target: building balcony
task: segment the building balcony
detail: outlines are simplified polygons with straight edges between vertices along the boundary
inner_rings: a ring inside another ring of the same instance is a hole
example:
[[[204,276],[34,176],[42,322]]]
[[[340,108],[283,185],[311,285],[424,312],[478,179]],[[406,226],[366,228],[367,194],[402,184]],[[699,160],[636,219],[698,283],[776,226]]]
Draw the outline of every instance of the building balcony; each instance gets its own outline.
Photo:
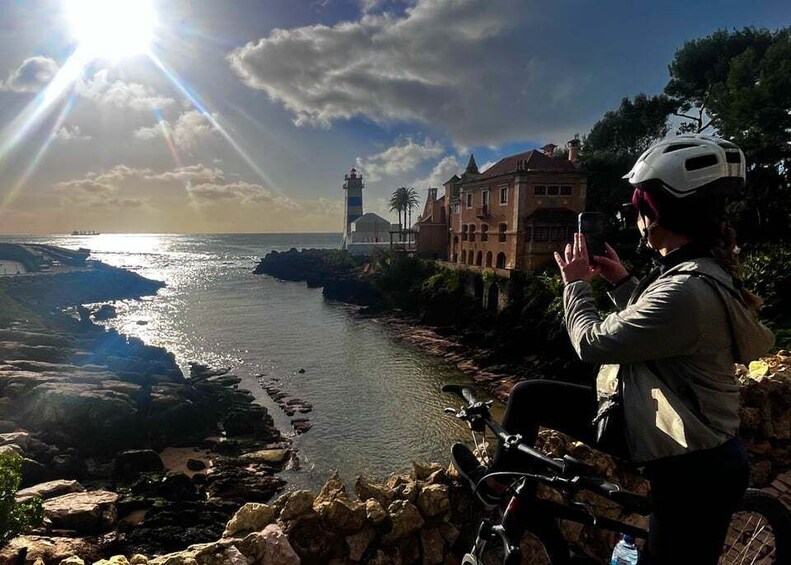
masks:
[[[489,217],[489,206],[487,205],[482,205],[484,206],[477,207],[476,210],[476,217],[481,218],[485,218]]]

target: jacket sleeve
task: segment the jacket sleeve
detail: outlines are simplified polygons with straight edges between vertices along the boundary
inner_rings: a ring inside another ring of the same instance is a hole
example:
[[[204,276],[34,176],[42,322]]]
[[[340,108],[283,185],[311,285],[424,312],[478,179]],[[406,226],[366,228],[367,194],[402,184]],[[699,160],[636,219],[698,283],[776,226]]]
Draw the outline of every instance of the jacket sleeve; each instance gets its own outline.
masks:
[[[581,360],[594,363],[613,364],[630,363],[671,357],[693,353],[697,348],[701,339],[700,327],[698,320],[700,306],[688,285],[668,283],[651,285],[636,303],[609,315],[603,321],[596,310],[590,284],[583,281],[577,281],[567,285],[564,290],[565,319],[571,343]]]
[[[608,293],[608,295],[618,309],[622,309],[626,308],[632,293],[638,284],[638,280],[632,276]]]

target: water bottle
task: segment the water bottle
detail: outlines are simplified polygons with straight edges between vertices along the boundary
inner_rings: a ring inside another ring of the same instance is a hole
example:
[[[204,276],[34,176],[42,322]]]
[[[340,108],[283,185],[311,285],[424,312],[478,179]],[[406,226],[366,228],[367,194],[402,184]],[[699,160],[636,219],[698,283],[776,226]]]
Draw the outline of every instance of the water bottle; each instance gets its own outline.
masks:
[[[638,561],[638,551],[635,545],[633,536],[626,534],[616,545],[613,551],[610,563],[610,565],[637,565]]]

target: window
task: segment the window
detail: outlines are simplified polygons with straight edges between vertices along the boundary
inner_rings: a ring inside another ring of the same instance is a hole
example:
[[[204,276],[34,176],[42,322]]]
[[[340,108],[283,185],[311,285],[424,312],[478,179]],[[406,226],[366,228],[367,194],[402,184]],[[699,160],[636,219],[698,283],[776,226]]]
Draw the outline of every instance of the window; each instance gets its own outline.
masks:
[[[475,263],[476,266],[482,266],[483,260],[483,255],[482,251],[479,250],[477,253]]]
[[[461,236],[462,241],[467,241],[468,239],[468,225],[462,225]]]
[[[534,241],[539,242],[545,242],[549,241],[550,232],[548,227],[541,226],[534,228]]]
[[[567,231],[565,226],[552,226],[551,229],[551,241],[556,242],[562,242],[566,240],[566,231]]]
[[[486,257],[486,261],[485,266],[488,267],[492,267],[492,263],[493,255],[491,251],[488,251]]]
[[[490,191],[486,190],[481,192],[481,205],[484,207],[488,207],[489,203],[489,192]]]
[[[474,225],[470,225],[469,228],[469,241],[474,242],[475,240],[475,234],[476,226]]]
[[[552,185],[547,187],[547,195],[550,196],[558,196],[559,194],[559,186],[555,185]]]
[[[486,224],[482,224],[481,229],[481,241],[484,242],[488,241],[488,232],[489,226]]]
[[[533,229],[532,226],[527,226],[525,232],[525,241],[528,242],[532,240],[532,233]]]
[[[460,204],[458,203],[454,203],[452,206],[452,213],[455,214],[459,214],[460,212]]]
[[[499,201],[501,205],[507,204],[508,200],[508,185],[500,187],[499,192]]]
[[[534,186],[534,195],[538,196],[542,196],[546,195],[546,186],[542,185],[538,185]]]
[[[459,261],[463,264],[466,264],[467,252],[466,250],[462,250],[461,257],[461,261]]]
[[[506,257],[505,253],[501,252],[497,254],[496,263],[496,268],[504,269],[506,265]]]
[[[473,206],[473,194],[472,192],[468,192],[467,194],[466,192],[466,207],[468,208],[472,208]]]
[[[503,223],[499,224],[498,229],[499,242],[503,243],[506,242],[506,236],[507,224]]]
[[[560,188],[560,192],[561,196],[571,196],[572,192],[572,187],[569,185],[562,185]]]

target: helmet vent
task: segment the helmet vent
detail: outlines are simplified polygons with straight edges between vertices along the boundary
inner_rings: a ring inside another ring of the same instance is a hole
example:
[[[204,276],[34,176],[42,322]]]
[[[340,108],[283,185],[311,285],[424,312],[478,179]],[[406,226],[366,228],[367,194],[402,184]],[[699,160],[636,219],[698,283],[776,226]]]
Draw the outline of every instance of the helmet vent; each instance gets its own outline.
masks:
[[[707,167],[714,166],[718,165],[718,160],[716,155],[710,154],[708,155],[704,155],[688,159],[685,163],[685,167],[687,171],[693,171],[702,169]]]
[[[664,153],[668,153],[683,149],[695,147],[697,145],[691,144],[672,144],[674,145],[670,145],[665,149]]]
[[[741,154],[737,151],[726,151],[726,163],[738,164],[742,162]]]

